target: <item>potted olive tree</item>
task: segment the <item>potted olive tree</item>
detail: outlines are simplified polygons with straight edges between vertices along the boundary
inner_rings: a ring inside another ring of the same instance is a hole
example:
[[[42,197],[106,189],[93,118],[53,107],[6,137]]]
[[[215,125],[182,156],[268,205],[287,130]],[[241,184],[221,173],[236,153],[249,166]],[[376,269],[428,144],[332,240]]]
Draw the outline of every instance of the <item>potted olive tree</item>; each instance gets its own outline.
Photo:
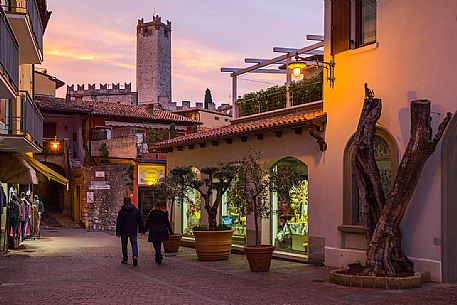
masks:
[[[192,167],[176,167],[171,170],[169,175],[159,180],[159,182],[156,186],[157,190],[165,196],[165,198],[169,205],[170,209],[170,224],[172,221],[175,206],[180,207],[185,199],[187,198],[187,193],[191,188],[190,182],[194,180],[196,176],[195,172],[192,169]],[[182,234],[176,234],[170,235],[169,240],[163,243],[165,253],[174,253],[178,252]]]
[[[260,222],[262,218],[268,218],[271,212],[269,200],[268,199],[273,180],[269,171],[265,170],[258,162],[261,154],[257,152],[250,152],[240,160],[236,162],[236,177],[233,181],[228,194],[228,199],[230,204],[244,208],[247,214],[253,216],[255,227],[255,245],[246,245],[244,249],[251,271],[256,272],[265,272],[269,270],[274,249],[273,245],[261,245]]]
[[[200,226],[193,229],[193,233],[195,237],[195,247],[199,260],[223,260],[229,258],[231,251],[232,237],[233,231],[231,228],[217,224],[217,217],[219,209],[221,205],[223,196],[230,186],[236,174],[236,168],[233,162],[221,163],[214,167],[203,168],[201,171],[202,176],[199,180],[195,177],[190,182],[193,188],[199,192],[204,201],[204,207],[208,215],[208,226]]]
[[[259,165],[260,153],[251,151],[239,161],[235,162],[236,166],[236,177],[229,189],[228,198],[229,202],[233,205],[243,207],[248,215],[252,215],[254,219],[255,229],[255,245],[246,245],[244,249],[251,271],[256,272],[265,272],[269,271],[272,257],[274,249],[274,245],[265,245],[261,243],[260,221],[264,218],[269,218],[271,214],[271,207],[269,199],[270,191],[280,191],[285,195],[285,189],[293,184],[299,178],[290,167],[280,166],[273,171],[267,170],[261,163]]]

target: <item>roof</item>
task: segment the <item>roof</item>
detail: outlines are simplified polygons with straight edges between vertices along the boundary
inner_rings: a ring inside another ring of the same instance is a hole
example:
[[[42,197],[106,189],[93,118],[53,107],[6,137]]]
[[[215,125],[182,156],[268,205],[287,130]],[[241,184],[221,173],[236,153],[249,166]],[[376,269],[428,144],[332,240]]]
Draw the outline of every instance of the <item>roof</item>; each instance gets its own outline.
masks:
[[[163,110],[144,105],[142,106],[103,102],[81,101],[83,102],[67,102],[67,100],[63,98],[53,97],[41,95],[36,95],[35,100],[37,105],[41,112],[64,113],[89,113],[95,115],[123,120],[135,120],[159,122],[176,123],[180,125],[197,125],[202,123],[186,117]]]
[[[182,113],[199,112],[199,111],[211,113],[219,115],[231,117],[230,115],[216,110],[211,110],[199,107],[193,107],[189,108],[176,110],[173,110],[173,113],[177,113],[178,114]]]
[[[55,82],[56,86],[56,89],[58,89],[65,85],[65,82],[62,81],[55,77],[50,75],[43,71],[41,71],[35,70],[35,73],[42,75],[52,81]]]
[[[218,127],[172,139],[155,144],[155,148],[163,149],[192,144],[231,138],[235,136],[240,136],[259,133],[269,130],[280,129],[286,127],[296,127],[301,126],[308,122],[326,122],[326,114],[322,109],[322,102],[318,102],[311,105],[302,105],[262,114],[249,117],[245,117],[232,121],[230,125]]]

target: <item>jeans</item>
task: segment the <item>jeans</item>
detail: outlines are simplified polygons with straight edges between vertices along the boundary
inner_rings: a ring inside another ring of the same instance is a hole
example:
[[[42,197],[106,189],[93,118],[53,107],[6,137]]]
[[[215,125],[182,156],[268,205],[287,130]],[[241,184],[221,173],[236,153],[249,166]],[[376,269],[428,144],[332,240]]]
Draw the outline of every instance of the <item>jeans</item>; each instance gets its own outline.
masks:
[[[161,244],[163,243],[159,242],[153,242],[153,246],[155,251],[155,258],[156,262],[160,260],[160,262],[163,258],[162,254],[161,253]]]
[[[130,239],[130,243],[132,248],[132,256],[134,257],[138,257],[138,249],[137,234],[132,234],[134,235],[121,235],[122,254],[124,260],[127,260],[128,256],[128,248],[127,250],[128,239]]]

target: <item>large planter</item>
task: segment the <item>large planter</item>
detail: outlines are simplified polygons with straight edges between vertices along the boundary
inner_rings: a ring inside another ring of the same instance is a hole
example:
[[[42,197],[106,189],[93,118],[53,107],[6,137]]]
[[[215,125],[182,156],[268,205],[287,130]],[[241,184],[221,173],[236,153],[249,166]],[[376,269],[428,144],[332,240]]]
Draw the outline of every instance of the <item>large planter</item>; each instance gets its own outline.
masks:
[[[330,282],[338,285],[358,287],[371,288],[399,289],[406,289],[417,288],[421,287],[422,281],[422,274],[417,272],[414,275],[405,277],[387,277],[365,276],[357,275],[345,274],[346,269],[339,269],[330,271]]]
[[[225,260],[229,259],[231,251],[233,230],[211,231],[197,231],[193,231],[195,238],[195,247],[198,259],[204,261],[210,261]]]
[[[274,250],[274,246],[268,245],[260,245],[258,246],[245,246],[244,248],[247,259],[249,263],[250,270],[253,272],[268,272],[270,268],[272,256]]]
[[[177,253],[179,249],[179,245],[182,237],[182,235],[180,234],[169,235],[169,240],[164,242],[163,241],[164,251],[166,253]]]

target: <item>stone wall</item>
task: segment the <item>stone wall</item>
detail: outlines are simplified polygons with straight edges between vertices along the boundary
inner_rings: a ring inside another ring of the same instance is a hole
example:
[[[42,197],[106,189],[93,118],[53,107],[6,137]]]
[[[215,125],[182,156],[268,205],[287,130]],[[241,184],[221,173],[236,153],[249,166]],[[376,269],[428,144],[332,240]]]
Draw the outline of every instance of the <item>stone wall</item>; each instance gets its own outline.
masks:
[[[84,168],[84,185],[81,199],[83,203],[83,221],[86,229],[99,230],[106,230],[110,231],[115,230],[116,224],[116,220],[118,212],[123,203],[123,197],[127,196],[130,190],[127,184],[128,180],[128,170],[130,165],[118,165],[111,164],[107,165],[103,165]]]

